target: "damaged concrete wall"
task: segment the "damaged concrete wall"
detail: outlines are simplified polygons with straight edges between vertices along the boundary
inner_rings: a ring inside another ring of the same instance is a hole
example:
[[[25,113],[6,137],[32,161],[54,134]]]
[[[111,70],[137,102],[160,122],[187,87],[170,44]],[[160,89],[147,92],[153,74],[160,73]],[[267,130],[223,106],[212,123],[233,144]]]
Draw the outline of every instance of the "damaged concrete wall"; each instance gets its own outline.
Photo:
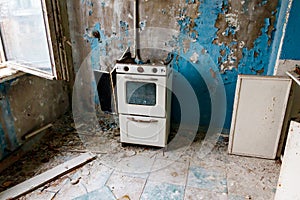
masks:
[[[271,54],[277,54],[278,47],[274,48],[274,37],[276,30],[277,20],[282,2],[281,0],[212,0],[208,1],[202,0],[139,0],[139,29],[141,37],[141,57],[143,61],[160,62],[166,59],[170,52],[175,55],[174,63],[176,68],[191,84],[197,95],[201,112],[201,118],[200,125],[207,125],[211,117],[211,101],[209,91],[210,86],[205,83],[203,75],[213,79],[220,72],[226,91],[227,101],[227,115],[224,128],[229,130],[230,126],[237,74],[248,74],[267,75],[269,65],[274,66],[276,60],[270,60]],[[134,45],[133,30],[133,11],[134,5],[132,0],[103,0],[99,1],[93,0],[69,0],[68,5],[68,11],[70,18],[70,23],[75,69],[77,70],[92,49],[92,54],[89,58],[94,69],[113,67],[115,61],[129,45],[132,49]],[[173,107],[173,121],[180,121],[180,112],[178,103],[175,99]],[[197,69],[204,70],[200,75]]]
[[[32,132],[50,123],[67,111],[69,105],[68,90],[66,82],[48,80],[34,76],[28,75],[24,75],[20,77],[0,84],[0,113],[1,117],[0,124],[0,160],[16,149],[25,142],[23,136]]]
[[[69,75],[69,82],[49,80],[27,74],[16,77],[18,78],[7,77],[6,81],[0,83],[0,160],[7,156],[12,152],[20,147],[27,140],[24,140],[24,136],[52,122],[67,111],[69,108],[69,97],[71,89],[71,85],[74,79],[71,50],[71,45],[69,45],[69,33],[66,0],[58,0],[56,9],[60,10],[61,23],[59,28],[63,37],[55,38],[61,41],[53,40],[53,43],[64,41],[68,45],[65,47],[60,43],[60,48],[64,51],[66,51],[66,57],[62,58],[67,60],[65,67],[68,69]],[[49,8],[48,13],[52,12]],[[48,4],[51,1],[47,1]]]

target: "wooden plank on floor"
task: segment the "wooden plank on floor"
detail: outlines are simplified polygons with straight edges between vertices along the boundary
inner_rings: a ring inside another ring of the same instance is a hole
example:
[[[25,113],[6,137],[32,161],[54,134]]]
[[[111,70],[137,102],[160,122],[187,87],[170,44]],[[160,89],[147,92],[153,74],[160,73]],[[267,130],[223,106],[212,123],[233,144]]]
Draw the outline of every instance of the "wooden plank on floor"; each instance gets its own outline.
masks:
[[[20,196],[28,193],[42,186],[47,183],[52,181],[85,164],[95,159],[96,157],[94,154],[90,153],[85,153],[81,155],[54,168],[34,177],[7,190],[0,193],[0,198],[1,200],[14,199],[20,197]]]

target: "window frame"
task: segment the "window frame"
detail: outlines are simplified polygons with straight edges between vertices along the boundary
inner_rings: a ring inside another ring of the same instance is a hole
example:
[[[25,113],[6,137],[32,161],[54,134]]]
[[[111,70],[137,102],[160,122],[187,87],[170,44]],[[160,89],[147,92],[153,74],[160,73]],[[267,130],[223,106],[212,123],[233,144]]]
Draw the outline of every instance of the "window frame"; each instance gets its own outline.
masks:
[[[49,73],[42,70],[40,70],[28,65],[24,65],[17,62],[7,61],[5,54],[5,49],[3,41],[3,37],[0,29],[0,66],[5,67],[11,68],[12,70],[16,70],[48,79],[55,80],[64,80],[69,81],[68,62],[68,56],[66,50],[66,41],[63,30],[62,21],[60,10],[59,0],[40,0],[42,9],[43,16],[44,27],[46,31],[46,38],[48,46],[49,55],[51,64],[52,74]]]

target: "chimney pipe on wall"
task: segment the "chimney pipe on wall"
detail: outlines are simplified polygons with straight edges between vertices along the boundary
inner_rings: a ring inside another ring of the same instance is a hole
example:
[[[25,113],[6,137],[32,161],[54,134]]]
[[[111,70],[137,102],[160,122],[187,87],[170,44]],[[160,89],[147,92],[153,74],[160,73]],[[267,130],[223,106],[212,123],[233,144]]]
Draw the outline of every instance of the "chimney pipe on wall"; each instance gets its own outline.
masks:
[[[137,64],[139,64],[141,62],[140,51],[140,45],[139,28],[139,11],[138,13],[139,5],[139,0],[134,0],[134,57]]]

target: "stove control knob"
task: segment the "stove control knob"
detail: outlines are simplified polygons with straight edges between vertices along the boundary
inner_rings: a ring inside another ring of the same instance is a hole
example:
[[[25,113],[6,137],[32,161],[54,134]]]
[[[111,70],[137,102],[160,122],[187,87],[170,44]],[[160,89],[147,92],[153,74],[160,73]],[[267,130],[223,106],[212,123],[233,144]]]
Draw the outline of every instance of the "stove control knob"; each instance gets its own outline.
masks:
[[[157,73],[158,69],[157,71],[157,68],[153,68],[152,71],[153,73]]]
[[[144,72],[144,68],[142,67],[138,67],[137,70],[139,73],[143,73]]]
[[[126,66],[123,68],[125,72],[129,71],[129,67],[127,66]]]

